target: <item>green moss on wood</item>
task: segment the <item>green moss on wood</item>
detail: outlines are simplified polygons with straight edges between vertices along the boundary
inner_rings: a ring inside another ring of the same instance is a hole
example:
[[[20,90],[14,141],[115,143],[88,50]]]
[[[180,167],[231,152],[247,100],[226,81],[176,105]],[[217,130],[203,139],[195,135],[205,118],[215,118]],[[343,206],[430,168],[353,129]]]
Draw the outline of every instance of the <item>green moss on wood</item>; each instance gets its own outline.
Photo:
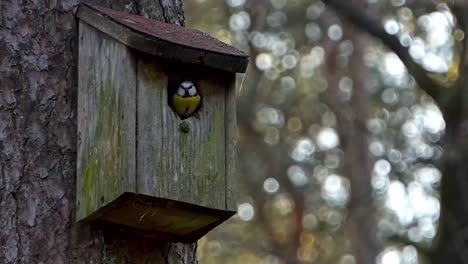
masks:
[[[91,141],[90,149],[92,149],[87,158],[87,164],[85,164],[85,182],[84,186],[85,198],[85,211],[86,215],[90,214],[120,195],[122,180],[121,176],[126,164],[123,156],[126,150],[124,144],[125,135],[122,127],[121,104],[116,85],[113,81],[111,60],[109,62],[107,74],[101,81],[99,85],[99,99],[97,115],[97,124],[94,137]]]
[[[92,213],[93,209],[92,206],[93,202],[94,182],[98,162],[94,154],[92,154],[88,157],[89,161],[88,164],[87,164],[84,177],[85,177],[84,191],[85,197],[85,211],[87,215],[91,213]]]
[[[220,147],[220,144],[224,146],[224,131],[225,127],[224,118],[224,113],[221,111],[216,111],[214,114],[213,130],[212,131],[202,145],[204,146],[203,150],[200,154],[203,162],[200,167],[200,176],[197,180],[197,188],[199,193],[203,193],[209,196],[213,192],[224,192],[224,190],[212,190],[213,182],[222,179],[224,182],[225,173],[224,169],[218,172],[213,171],[214,166],[211,164],[214,162],[219,162],[223,163],[221,166],[215,166],[218,167],[224,168],[224,158],[225,155],[223,147]],[[217,175],[216,173],[220,173],[222,175]]]
[[[100,197],[103,196],[105,201],[116,196],[121,187],[122,178],[120,178],[121,170],[125,168],[124,164],[123,153],[125,153],[123,132],[121,112],[121,106],[122,102],[117,93],[117,88],[112,76],[111,61],[109,61],[109,65],[108,74],[101,85],[99,100],[99,120],[97,128],[97,147],[99,151],[99,156],[102,161],[100,165],[100,190],[102,193],[95,194]]]

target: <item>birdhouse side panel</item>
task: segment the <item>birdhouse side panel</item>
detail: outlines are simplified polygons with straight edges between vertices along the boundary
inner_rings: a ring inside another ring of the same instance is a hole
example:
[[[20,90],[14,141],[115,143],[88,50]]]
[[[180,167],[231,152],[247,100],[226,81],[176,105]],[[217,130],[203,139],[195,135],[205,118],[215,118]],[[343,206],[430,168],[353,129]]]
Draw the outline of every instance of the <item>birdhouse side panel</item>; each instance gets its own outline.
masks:
[[[236,172],[237,148],[237,141],[238,137],[237,135],[236,112],[236,77],[234,73],[232,73],[230,79],[230,83],[228,88],[226,92],[226,108],[225,112],[226,132],[225,131],[226,137],[226,209],[232,211],[237,211],[237,204],[238,184]]]
[[[78,124],[77,199],[77,219],[81,220],[95,214],[101,208],[114,200],[126,191],[134,192],[136,167],[135,162],[135,140],[136,84],[135,59],[127,47],[81,21],[79,27],[79,51]]]
[[[211,208],[226,210],[225,151],[225,110],[226,88],[229,84],[225,78],[217,78],[215,74],[204,72],[192,67],[182,64],[171,68],[161,61],[146,59],[141,59],[138,63],[137,84],[138,104],[137,152],[138,150],[137,178],[138,192],[144,194],[188,203]],[[170,107],[169,102],[171,96],[167,86],[175,82],[174,78],[180,82],[197,79],[195,83],[202,99],[201,109],[193,116],[182,120]]]

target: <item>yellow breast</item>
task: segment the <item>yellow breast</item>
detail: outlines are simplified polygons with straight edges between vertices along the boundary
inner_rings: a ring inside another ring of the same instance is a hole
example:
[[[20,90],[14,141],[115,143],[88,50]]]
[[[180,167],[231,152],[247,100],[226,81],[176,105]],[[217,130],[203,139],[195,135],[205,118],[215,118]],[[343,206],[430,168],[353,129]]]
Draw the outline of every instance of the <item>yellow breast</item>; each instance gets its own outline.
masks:
[[[191,97],[181,97],[177,95],[173,95],[173,101],[172,103],[174,111],[180,116],[186,118],[192,115],[197,109],[200,104],[201,100],[201,98],[199,95]]]

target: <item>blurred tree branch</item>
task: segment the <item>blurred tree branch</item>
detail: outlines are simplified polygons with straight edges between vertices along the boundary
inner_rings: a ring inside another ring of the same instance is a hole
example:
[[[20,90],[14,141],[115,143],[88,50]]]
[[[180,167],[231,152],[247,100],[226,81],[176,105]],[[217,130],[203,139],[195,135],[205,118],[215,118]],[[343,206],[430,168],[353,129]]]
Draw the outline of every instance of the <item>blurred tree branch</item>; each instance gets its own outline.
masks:
[[[442,100],[440,97],[443,87],[428,76],[426,70],[412,59],[409,52],[409,49],[401,44],[399,39],[396,35],[392,35],[386,32],[382,26],[380,21],[371,17],[363,12],[363,10],[359,9],[351,4],[351,2],[340,0],[323,0],[324,3],[335,10],[339,14],[348,20],[352,24],[376,38],[381,40],[383,44],[396,54],[405,65],[409,73],[414,77],[420,88],[424,90],[429,95],[438,103]]]

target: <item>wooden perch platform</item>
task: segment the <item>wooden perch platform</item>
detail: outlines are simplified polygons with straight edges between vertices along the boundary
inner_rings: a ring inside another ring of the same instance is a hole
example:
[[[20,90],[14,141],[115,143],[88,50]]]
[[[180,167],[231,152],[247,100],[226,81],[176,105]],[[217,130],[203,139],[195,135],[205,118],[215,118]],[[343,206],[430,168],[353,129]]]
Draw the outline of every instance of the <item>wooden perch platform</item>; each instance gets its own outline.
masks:
[[[80,19],[95,28],[105,33],[122,43],[134,49],[160,57],[186,63],[202,65],[230,72],[237,72],[241,73],[245,72],[248,64],[248,55],[237,49],[214,38],[204,33],[199,31],[161,22],[148,18],[117,11],[102,7],[92,5],[83,1],[77,15]]]

